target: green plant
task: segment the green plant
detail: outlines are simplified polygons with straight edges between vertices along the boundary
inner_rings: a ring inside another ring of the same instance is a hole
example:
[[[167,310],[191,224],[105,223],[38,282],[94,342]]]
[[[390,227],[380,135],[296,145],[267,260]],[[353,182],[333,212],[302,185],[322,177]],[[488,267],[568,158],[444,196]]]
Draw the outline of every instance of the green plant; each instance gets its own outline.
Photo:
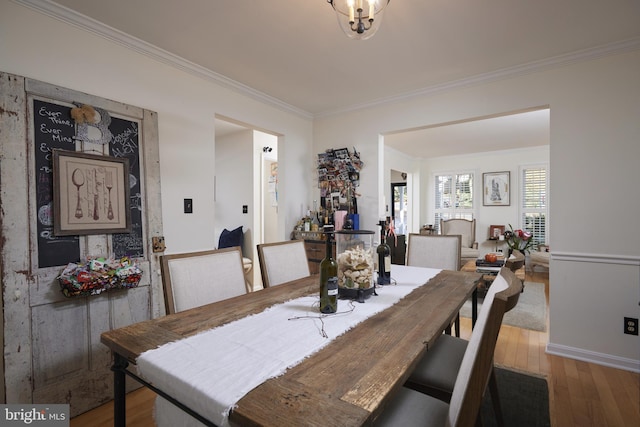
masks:
[[[518,250],[524,253],[530,252],[531,248],[535,243],[533,238],[533,234],[527,231],[521,229],[513,230],[511,223],[509,226],[510,230],[505,231],[504,235],[508,246],[513,250]]]

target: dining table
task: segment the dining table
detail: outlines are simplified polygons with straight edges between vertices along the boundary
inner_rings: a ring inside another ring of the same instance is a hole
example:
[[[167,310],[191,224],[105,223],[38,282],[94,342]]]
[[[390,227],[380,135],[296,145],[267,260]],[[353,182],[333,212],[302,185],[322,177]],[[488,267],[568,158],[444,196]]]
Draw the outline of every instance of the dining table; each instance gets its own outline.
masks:
[[[482,276],[477,273],[392,265],[392,285],[376,286],[376,292],[362,303],[340,299],[338,313],[326,316],[318,311],[319,275],[314,275],[225,300],[101,333],[101,342],[112,351],[114,380],[114,426],[126,426],[126,377],[133,378],[205,425],[277,426],[290,425],[321,426],[331,425],[358,426],[372,424],[393,395],[400,389],[418,362],[455,318],[465,301],[472,299],[473,321],[477,315],[477,286]],[[222,381],[222,395],[228,386],[230,394],[236,386],[242,393],[231,399],[223,418],[215,418],[203,412],[213,405],[206,394],[193,398],[194,390],[215,386]],[[301,316],[290,316],[281,323],[293,326],[279,329],[265,341],[264,335],[269,326],[261,316],[275,316],[280,308],[292,303]],[[199,356],[198,350],[207,355],[210,347],[199,349],[207,340],[217,352],[233,352],[231,359],[241,359],[245,356],[253,362],[219,372],[223,357],[212,355],[210,359]],[[234,332],[233,345],[227,343],[224,332],[244,322],[254,322],[257,336]],[[284,359],[282,367],[268,372],[272,359]],[[304,351],[307,339],[320,344]],[[358,312],[371,312],[358,318]],[[182,383],[183,389],[174,385]]]

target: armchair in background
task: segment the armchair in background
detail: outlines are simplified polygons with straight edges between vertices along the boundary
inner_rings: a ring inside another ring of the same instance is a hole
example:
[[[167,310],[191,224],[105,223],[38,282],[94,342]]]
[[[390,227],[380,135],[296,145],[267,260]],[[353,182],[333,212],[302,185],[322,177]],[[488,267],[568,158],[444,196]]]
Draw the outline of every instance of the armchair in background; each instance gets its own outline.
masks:
[[[528,265],[530,266],[530,271],[534,272],[533,271],[535,266],[540,266],[549,269],[550,253],[549,246],[545,245],[538,245],[537,251],[531,251],[529,255],[529,261]]]
[[[443,235],[460,235],[462,240],[461,243],[461,257],[460,266],[464,265],[467,261],[476,260],[479,256],[478,243],[476,240],[476,220],[458,219],[441,220],[440,221],[440,233]]]

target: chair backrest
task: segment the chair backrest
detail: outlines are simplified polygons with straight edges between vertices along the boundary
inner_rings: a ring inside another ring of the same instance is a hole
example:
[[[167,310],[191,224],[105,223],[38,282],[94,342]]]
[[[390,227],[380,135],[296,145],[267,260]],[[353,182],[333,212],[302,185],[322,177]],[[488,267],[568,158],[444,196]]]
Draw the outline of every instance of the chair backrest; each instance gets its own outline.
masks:
[[[469,248],[473,247],[476,240],[476,220],[457,219],[440,220],[440,233],[443,235],[462,235],[462,246]]]
[[[264,288],[277,285],[301,278],[309,276],[310,274],[304,241],[300,240],[291,240],[280,242],[263,244],[257,245],[262,280]]]
[[[161,265],[166,311],[170,314],[244,294],[249,292],[245,279],[241,252],[239,247],[179,254],[165,255],[161,257]]]
[[[493,363],[493,356],[504,313],[516,304],[522,289],[522,283],[509,268],[502,268],[490,287],[484,300],[460,367],[453,390],[449,408],[449,426],[474,426],[489,378]]]
[[[447,236],[439,235],[423,235],[411,233],[408,240],[406,265],[411,266],[434,268],[452,270],[456,271],[460,269],[461,249],[461,235],[451,235]]]
[[[525,257],[523,253],[515,249],[512,254],[509,258],[505,260],[505,267],[509,268],[511,271],[515,271],[523,267],[525,261]]]

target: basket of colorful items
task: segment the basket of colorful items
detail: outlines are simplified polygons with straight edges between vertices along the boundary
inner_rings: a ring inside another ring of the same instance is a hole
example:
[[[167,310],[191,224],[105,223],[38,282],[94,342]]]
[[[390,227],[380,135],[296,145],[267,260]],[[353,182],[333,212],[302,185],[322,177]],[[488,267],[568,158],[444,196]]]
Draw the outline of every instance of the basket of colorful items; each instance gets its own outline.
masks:
[[[109,290],[134,288],[138,286],[142,276],[142,271],[134,261],[127,257],[117,259],[113,259],[97,258],[89,259],[84,263],[69,263],[58,278],[62,292],[67,297],[72,297],[96,295]]]

